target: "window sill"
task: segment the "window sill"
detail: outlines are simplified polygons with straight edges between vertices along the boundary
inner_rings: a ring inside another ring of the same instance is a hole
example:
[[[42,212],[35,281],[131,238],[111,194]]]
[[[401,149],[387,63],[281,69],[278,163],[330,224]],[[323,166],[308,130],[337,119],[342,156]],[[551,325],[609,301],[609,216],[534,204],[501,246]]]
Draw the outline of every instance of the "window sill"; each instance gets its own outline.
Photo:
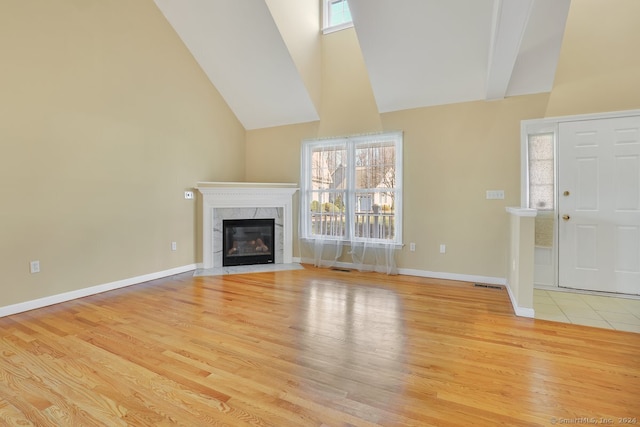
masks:
[[[347,22],[349,23],[345,23],[329,27],[323,28],[322,32],[323,34],[324,35],[354,27],[353,22]]]

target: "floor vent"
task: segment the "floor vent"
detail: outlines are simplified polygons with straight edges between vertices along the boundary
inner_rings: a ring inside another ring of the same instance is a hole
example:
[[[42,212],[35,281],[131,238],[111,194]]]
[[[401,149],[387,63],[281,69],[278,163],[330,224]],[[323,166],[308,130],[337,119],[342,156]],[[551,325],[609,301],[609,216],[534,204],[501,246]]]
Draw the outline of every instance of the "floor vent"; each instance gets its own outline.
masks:
[[[346,268],[334,267],[329,268],[334,271],[345,272],[351,272],[351,270]]]
[[[480,287],[492,289],[502,289],[502,287],[501,286],[493,285],[489,285],[485,284],[475,283],[474,286],[476,287]]]

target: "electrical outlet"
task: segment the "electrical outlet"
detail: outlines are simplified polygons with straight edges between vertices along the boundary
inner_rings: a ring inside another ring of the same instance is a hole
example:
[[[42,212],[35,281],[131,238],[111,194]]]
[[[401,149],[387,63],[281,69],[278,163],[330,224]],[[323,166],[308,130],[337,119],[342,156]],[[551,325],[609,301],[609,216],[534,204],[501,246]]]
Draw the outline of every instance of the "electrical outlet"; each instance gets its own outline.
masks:
[[[39,260],[35,260],[30,262],[30,271],[32,274],[41,272],[40,271],[40,267]]]
[[[187,199],[193,199],[194,197],[194,192],[192,191],[185,191],[184,194],[184,198]]]
[[[440,246],[439,250],[441,254],[447,253],[446,252],[446,245],[444,244],[440,244]]]
[[[176,251],[177,249],[177,242],[171,242],[171,249],[172,251]]]
[[[416,248],[416,244],[414,243],[410,243],[410,250],[411,252],[415,252]]]

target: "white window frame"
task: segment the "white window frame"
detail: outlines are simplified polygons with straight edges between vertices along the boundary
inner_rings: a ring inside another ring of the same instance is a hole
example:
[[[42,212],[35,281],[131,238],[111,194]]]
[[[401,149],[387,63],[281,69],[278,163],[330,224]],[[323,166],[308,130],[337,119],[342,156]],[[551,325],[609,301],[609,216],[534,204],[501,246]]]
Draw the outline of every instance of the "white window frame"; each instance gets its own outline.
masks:
[[[353,27],[353,21],[351,21],[335,25],[330,25],[330,4],[337,0],[322,0],[323,6],[323,34],[327,34],[349,28]]]
[[[400,131],[368,135],[363,135],[335,138],[308,140],[302,141],[301,156],[301,179],[300,238],[307,240],[315,240],[353,242],[364,242],[382,246],[391,245],[401,248],[403,244],[402,232],[403,184],[402,180],[403,174],[403,135]],[[356,237],[354,226],[357,202],[356,195],[357,191],[355,183],[355,150],[358,145],[364,143],[389,142],[394,141],[395,151],[394,216],[394,240]],[[312,201],[313,184],[312,179],[312,153],[315,148],[324,146],[328,147],[346,145],[348,159],[347,172],[346,205],[349,209],[346,220],[347,224],[345,236],[325,236],[313,235],[311,231],[311,213],[309,207]]]
[[[557,145],[558,124],[552,122],[539,120],[537,121],[529,121],[523,122],[521,132],[521,206],[534,209],[541,211],[555,211],[557,204]],[[529,147],[530,137],[537,135],[551,135],[553,140],[554,165],[553,169],[554,177],[553,186],[554,190],[553,201],[553,209],[539,209],[534,206],[530,206],[530,200]]]

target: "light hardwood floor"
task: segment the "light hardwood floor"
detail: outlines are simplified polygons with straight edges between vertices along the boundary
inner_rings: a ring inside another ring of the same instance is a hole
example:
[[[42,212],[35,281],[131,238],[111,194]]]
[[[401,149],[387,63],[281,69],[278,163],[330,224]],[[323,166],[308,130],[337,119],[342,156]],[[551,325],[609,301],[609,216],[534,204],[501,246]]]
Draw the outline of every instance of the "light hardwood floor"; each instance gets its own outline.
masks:
[[[242,425],[273,426],[428,426],[584,424],[584,420],[612,419],[617,426],[623,418],[640,419],[640,334],[515,317],[505,290],[477,287],[472,284],[411,277],[322,270],[306,266],[305,270],[206,277],[184,274],[0,319],[0,425],[72,426]]]

